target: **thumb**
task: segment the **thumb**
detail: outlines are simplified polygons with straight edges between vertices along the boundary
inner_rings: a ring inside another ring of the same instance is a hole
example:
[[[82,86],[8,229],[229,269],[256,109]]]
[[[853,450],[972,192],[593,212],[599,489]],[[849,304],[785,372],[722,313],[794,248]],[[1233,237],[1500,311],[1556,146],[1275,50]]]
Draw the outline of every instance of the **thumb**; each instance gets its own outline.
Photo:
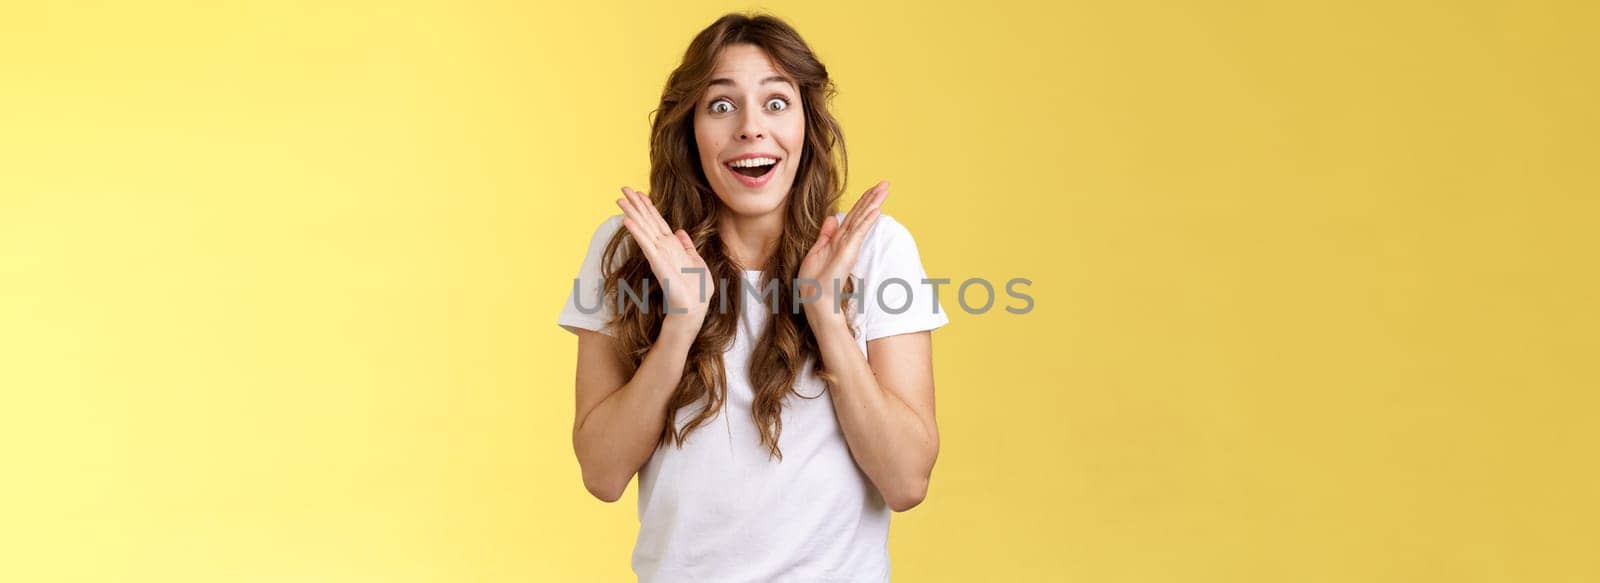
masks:
[[[683,245],[685,249],[691,252],[695,252],[695,246],[692,239],[685,230],[679,229],[674,233],[679,242]]]
[[[838,222],[834,215],[829,215],[824,221],[821,226],[818,238],[814,247],[819,247],[825,244],[830,240],[837,230],[838,226]]]

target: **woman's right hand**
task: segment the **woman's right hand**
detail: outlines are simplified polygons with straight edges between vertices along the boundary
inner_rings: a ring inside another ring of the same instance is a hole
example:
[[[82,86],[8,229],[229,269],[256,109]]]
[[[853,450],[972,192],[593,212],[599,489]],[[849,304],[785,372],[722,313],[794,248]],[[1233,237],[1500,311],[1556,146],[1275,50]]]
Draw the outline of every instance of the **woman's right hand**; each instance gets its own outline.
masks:
[[[697,322],[703,321],[714,288],[705,262],[699,255],[689,235],[682,229],[672,230],[645,194],[623,187],[624,198],[616,201],[625,214],[623,222],[645,256],[657,281],[666,283],[669,316],[684,315]]]

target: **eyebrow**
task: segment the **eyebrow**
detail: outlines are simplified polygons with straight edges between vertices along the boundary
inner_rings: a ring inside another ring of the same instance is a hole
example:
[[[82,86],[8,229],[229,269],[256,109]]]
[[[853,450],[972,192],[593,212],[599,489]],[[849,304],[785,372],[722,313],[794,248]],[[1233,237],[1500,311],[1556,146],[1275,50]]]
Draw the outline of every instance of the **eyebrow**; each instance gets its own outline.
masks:
[[[764,84],[776,82],[791,84],[791,86],[795,85],[787,78],[780,75],[774,75],[763,79],[759,84]],[[734,81],[728,78],[715,78],[710,81],[709,86],[727,85],[730,86],[736,85]]]

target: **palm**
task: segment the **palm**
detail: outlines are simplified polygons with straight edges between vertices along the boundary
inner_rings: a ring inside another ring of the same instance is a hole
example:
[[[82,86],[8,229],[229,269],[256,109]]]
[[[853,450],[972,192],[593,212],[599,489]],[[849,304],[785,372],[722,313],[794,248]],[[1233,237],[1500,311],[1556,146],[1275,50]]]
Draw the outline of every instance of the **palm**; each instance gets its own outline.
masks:
[[[836,307],[832,291],[836,281],[841,289],[855,264],[866,233],[879,215],[882,204],[888,194],[888,182],[880,182],[862,196],[841,222],[831,215],[825,219],[816,242],[801,264],[798,273],[798,278],[808,281],[799,286],[800,297],[818,297],[817,305],[830,308]],[[815,281],[821,288],[812,287],[809,281]]]
[[[697,303],[703,303],[697,297],[702,279],[706,273],[706,263],[692,247],[686,247],[673,232],[655,239],[654,244],[659,254],[656,261],[651,261],[651,269],[658,281],[667,282],[667,289],[671,294],[671,305],[674,309],[692,306]]]
[[[663,282],[666,288],[669,313],[684,313],[703,316],[710,297],[709,275],[704,261],[699,255],[691,239],[683,229],[673,231],[646,196],[631,189],[623,188],[625,198],[616,201],[625,213],[624,224],[645,256],[657,281]]]
[[[816,279],[825,287],[831,284],[821,279],[830,275],[841,275],[838,268],[845,263],[844,259],[850,250],[842,247],[839,241],[831,239],[837,234],[839,222],[832,216],[826,218],[818,242],[804,258],[798,272],[798,277],[805,279]]]

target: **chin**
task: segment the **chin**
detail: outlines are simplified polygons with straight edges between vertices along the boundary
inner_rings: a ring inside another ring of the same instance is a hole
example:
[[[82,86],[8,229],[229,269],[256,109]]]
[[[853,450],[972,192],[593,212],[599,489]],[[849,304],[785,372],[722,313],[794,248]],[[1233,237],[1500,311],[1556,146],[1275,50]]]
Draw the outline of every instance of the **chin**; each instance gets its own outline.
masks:
[[[736,215],[753,217],[766,215],[779,209],[784,201],[785,195],[781,192],[771,193],[735,193],[731,196],[723,196],[719,197],[726,208]]]

